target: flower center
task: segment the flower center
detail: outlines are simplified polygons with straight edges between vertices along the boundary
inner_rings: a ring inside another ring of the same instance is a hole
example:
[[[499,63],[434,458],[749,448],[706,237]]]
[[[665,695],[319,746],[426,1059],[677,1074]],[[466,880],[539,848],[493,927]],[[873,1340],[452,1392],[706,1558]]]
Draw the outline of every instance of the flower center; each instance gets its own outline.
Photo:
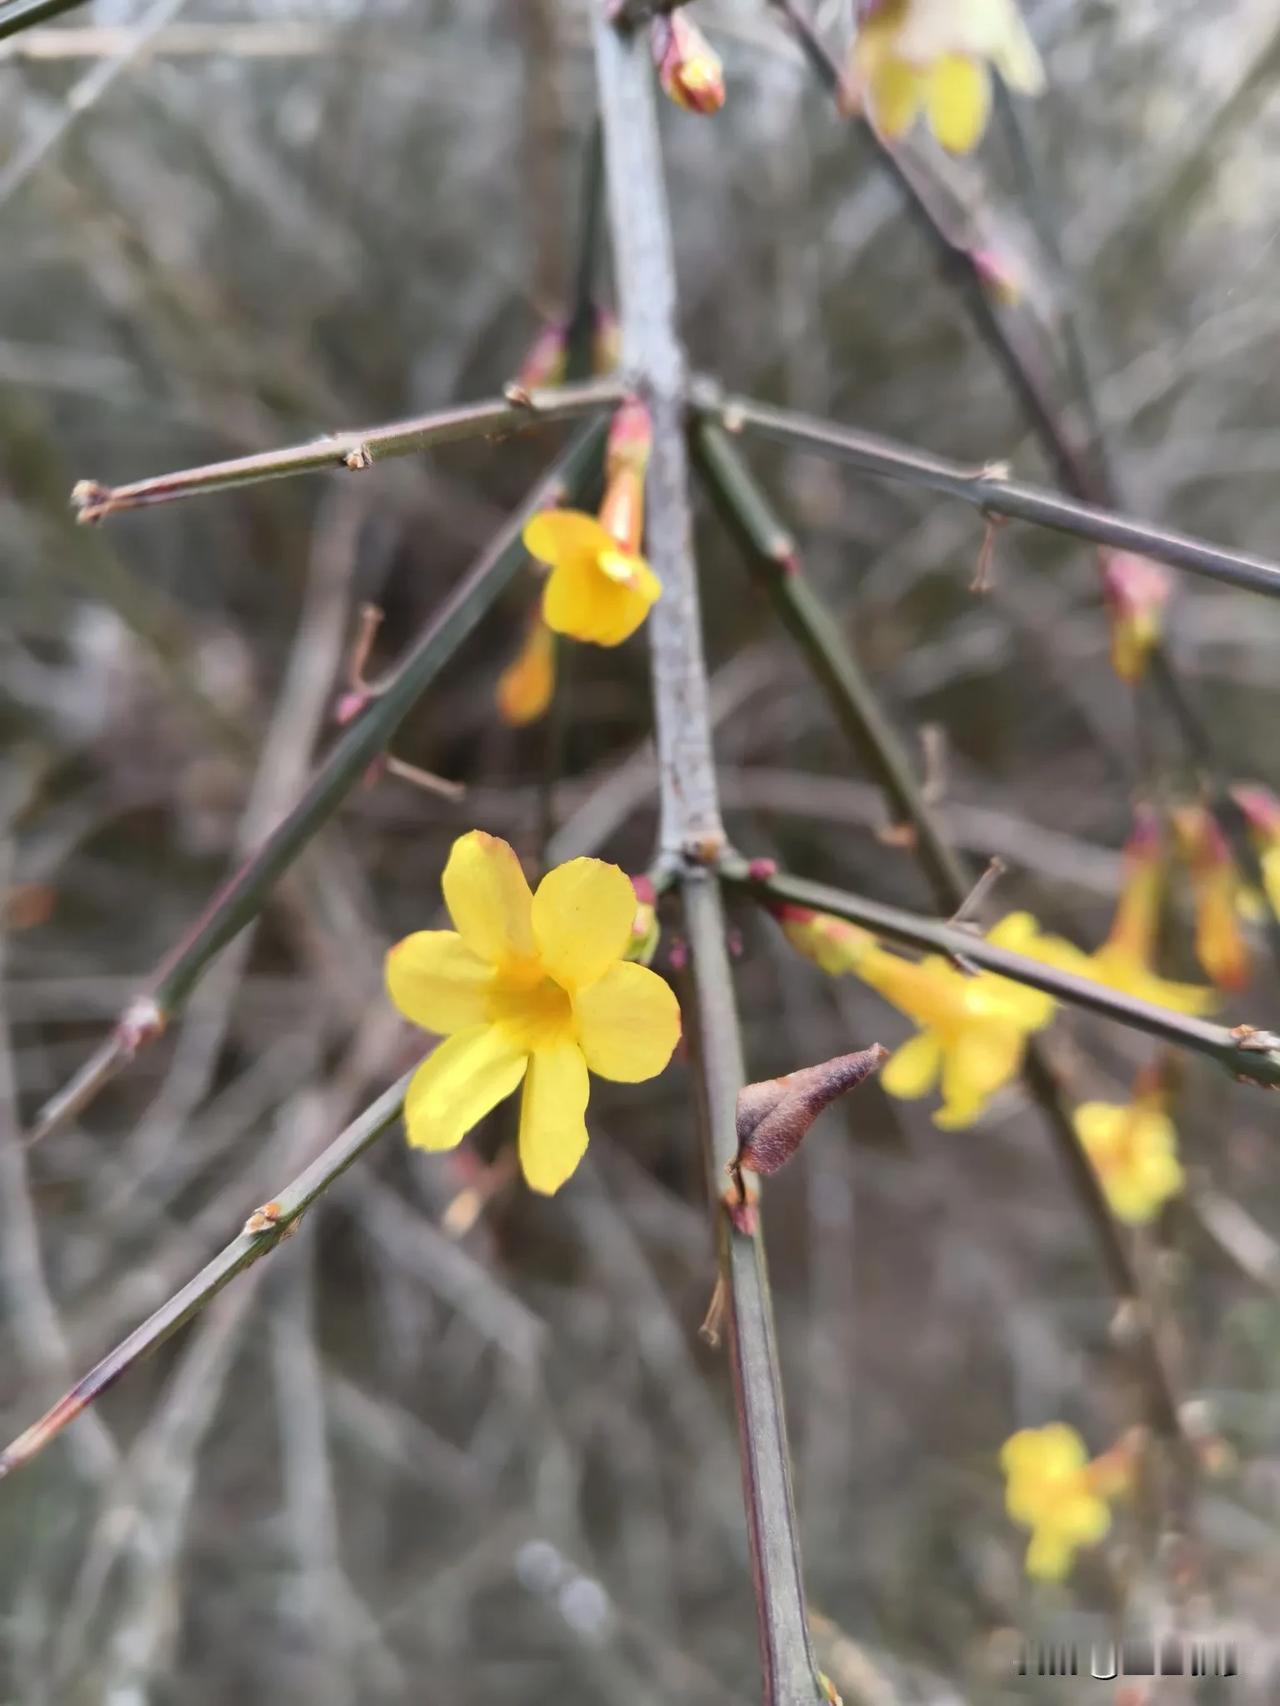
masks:
[[[533,1051],[573,1037],[573,1013],[569,994],[537,967],[513,966],[497,972],[489,997],[490,1020],[505,1033],[516,1046]]]

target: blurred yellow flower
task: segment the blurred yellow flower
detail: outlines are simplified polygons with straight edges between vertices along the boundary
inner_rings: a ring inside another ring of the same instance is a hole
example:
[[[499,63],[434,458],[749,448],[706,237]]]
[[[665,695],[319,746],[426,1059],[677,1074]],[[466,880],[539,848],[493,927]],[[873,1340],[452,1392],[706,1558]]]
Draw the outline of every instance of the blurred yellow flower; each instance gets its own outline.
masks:
[[[1242,884],[1223,831],[1211,813],[1201,806],[1193,805],[1175,809],[1172,820],[1178,848],[1190,871],[1195,907],[1195,943],[1199,963],[1217,986],[1237,992],[1248,986],[1251,971],[1249,949],[1239,921]]]
[[[1232,789],[1233,796],[1245,818],[1259,855],[1267,901],[1276,917],[1280,917],[1280,799],[1270,789],[1257,785],[1239,785]],[[1260,905],[1261,899],[1254,892],[1255,903]]]
[[[894,1052],[880,1075],[886,1091],[907,1100],[925,1095],[940,1081],[943,1103],[932,1118],[944,1130],[971,1125],[989,1101],[1021,1068],[1028,1035],[1050,1022],[1056,1005],[1048,995],[985,971],[970,976],[939,955],[915,962],[882,946],[868,931],[825,914],[785,905],[778,913],[784,932],[795,947],[832,975],[855,974],[916,1023],[920,1030]],[[988,939],[999,946],[1010,946],[1004,921],[989,933]]]
[[[1043,88],[1043,68],[1014,0],[863,0],[848,76],[854,97],[878,130],[891,139],[904,135],[923,111],[935,138],[951,152],[966,153],[976,146],[986,127],[991,104],[990,65],[994,66],[1009,87],[1031,95]]]
[[[1090,955],[1062,937],[1041,934],[1034,918],[1028,913],[1011,914],[1003,923],[1005,947],[1086,979],[1097,982],[1151,1003],[1189,1014],[1206,1013],[1217,1004],[1212,989],[1165,979],[1152,969],[1164,883],[1164,860],[1157,820],[1147,808],[1138,808],[1133,831],[1124,850],[1124,873],[1117,907],[1107,940]]]
[[[1157,1091],[1137,1095],[1129,1104],[1086,1103],[1075,1110],[1074,1126],[1095,1170],[1114,1215],[1134,1226],[1152,1221],[1167,1200],[1181,1191],[1185,1179],[1178,1159],[1176,1131],[1165,1110],[1162,1095]]]
[[[552,699],[555,683],[555,638],[538,611],[530,623],[520,650],[499,678],[496,693],[497,706],[502,720],[511,727],[520,727],[533,723],[544,715]]]
[[[1014,1522],[1032,1531],[1025,1562],[1028,1575],[1054,1581],[1067,1575],[1078,1549],[1097,1543],[1110,1528],[1111,1514],[1104,1494],[1119,1491],[1129,1477],[1119,1474],[1109,1455],[1090,1464],[1081,1436],[1067,1424],[1056,1423],[1037,1429],[1020,1430],[1008,1439],[1000,1452],[1000,1463],[1006,1477],[1006,1510]]]
[[[532,894],[513,850],[506,842],[478,830],[455,841],[441,881],[454,930],[415,932],[390,950],[385,968],[392,1003],[411,1022],[446,1037],[414,1074],[406,1097],[405,1120],[410,1144],[431,1150],[450,1149],[498,1103],[523,1084],[518,1143],[521,1166],[530,1188],[551,1195],[572,1175],[587,1147],[588,1071],[622,1083],[647,1080],[664,1070],[680,1036],[680,1010],[668,985],[651,970],[625,960],[636,915],[636,895],[629,878],[614,865],[582,857],[551,870]]]
[[[726,95],[722,63],[702,31],[682,12],[674,11],[668,15],[655,17],[651,24],[651,50],[662,90],[676,105],[689,112],[706,115],[716,113],[724,104]]]
[[[640,553],[625,549],[599,520],[575,510],[552,510],[534,516],[526,525],[522,536],[529,553],[553,569],[544,590],[543,615],[547,628],[578,640],[610,647],[620,644],[639,628],[661,593],[661,584]]]
[[[1163,610],[1172,590],[1171,576],[1163,566],[1150,559],[1126,552],[1106,552],[1103,558],[1102,572],[1103,596],[1110,624],[1110,655],[1113,669],[1122,680],[1134,684],[1144,675],[1150,655],[1161,636]]]
[[[644,481],[651,443],[651,425],[646,407],[634,399],[623,403],[613,417],[605,457],[605,489],[598,519],[574,510],[549,510],[535,516],[524,527],[523,540],[530,554],[552,568],[543,595],[543,619],[550,629],[575,639],[610,647],[618,645],[637,630],[662,592],[661,584],[640,552],[644,521]]]

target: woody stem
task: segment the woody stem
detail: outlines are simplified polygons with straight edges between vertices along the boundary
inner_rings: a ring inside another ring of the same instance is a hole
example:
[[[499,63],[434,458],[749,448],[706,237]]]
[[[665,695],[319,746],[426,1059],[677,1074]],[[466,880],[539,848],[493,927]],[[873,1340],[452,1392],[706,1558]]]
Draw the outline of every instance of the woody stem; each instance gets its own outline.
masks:
[[[664,591],[649,620],[660,794],[659,858],[676,871],[690,945],[690,1026],[709,1199],[728,1304],[728,1334],[766,1706],[792,1706],[821,1699],[810,1651],[769,1287],[761,1238],[732,1228],[721,1203],[725,1167],[736,1153],[735,1100],[745,1075],[718,880],[698,862],[715,856],[723,842],[715,774],[692,535],[685,429],[688,374],[676,327],[676,291],[670,227],[653,100],[653,81],[644,40],[612,26],[602,14],[595,25],[595,48],[608,184],[609,217],[620,303],[624,358],[651,413],[654,443],[647,478],[648,554]]]

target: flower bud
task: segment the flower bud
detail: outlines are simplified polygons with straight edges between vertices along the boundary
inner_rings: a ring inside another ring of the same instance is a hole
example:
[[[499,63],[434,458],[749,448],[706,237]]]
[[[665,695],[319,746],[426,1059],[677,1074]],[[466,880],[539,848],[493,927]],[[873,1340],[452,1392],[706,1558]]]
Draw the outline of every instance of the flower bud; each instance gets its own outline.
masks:
[[[1106,552],[1103,561],[1103,595],[1111,626],[1111,661],[1116,674],[1125,682],[1137,682],[1143,676],[1150,654],[1160,637],[1162,609],[1170,594],[1172,583],[1167,570],[1152,560],[1128,552]]]
[[[568,323],[562,319],[547,323],[537,335],[528,349],[515,378],[514,385],[526,391],[562,383],[565,379],[568,350]]]
[[[736,1113],[739,1150],[732,1168],[768,1175],[776,1172],[790,1159],[819,1113],[878,1069],[889,1054],[879,1043],[775,1079],[747,1085],[737,1094]]]
[[[1173,825],[1179,852],[1190,868],[1196,915],[1195,943],[1198,961],[1215,984],[1224,989],[1239,990],[1247,986],[1250,975],[1249,951],[1238,918],[1240,882],[1226,837],[1213,816],[1201,806],[1185,806],[1173,812]]]
[[[496,704],[502,721],[510,727],[523,727],[539,720],[545,713],[553,696],[555,684],[555,644],[553,635],[542,619],[540,612],[535,612],[519,652],[499,678],[496,691]]]
[[[606,484],[623,468],[643,476],[647,468],[652,448],[652,423],[648,409],[642,401],[633,397],[623,402],[614,413],[610,426],[605,453]]]
[[[1023,271],[1010,254],[988,247],[980,247],[970,251],[969,258],[974,271],[986,294],[1002,307],[1017,307],[1024,298],[1025,282]]]
[[[707,115],[717,112],[725,102],[725,87],[721,62],[704,35],[681,11],[656,17],[651,24],[651,51],[662,89],[674,103],[689,112]]]
[[[661,936],[657,918],[656,893],[652,881],[644,874],[631,876],[631,880],[636,897],[637,908],[632,927],[631,939],[623,957],[646,966],[651,964]]]
[[[830,975],[837,976],[853,971],[869,949],[875,946],[875,938],[861,927],[827,914],[783,902],[771,908],[787,939],[796,950]]]

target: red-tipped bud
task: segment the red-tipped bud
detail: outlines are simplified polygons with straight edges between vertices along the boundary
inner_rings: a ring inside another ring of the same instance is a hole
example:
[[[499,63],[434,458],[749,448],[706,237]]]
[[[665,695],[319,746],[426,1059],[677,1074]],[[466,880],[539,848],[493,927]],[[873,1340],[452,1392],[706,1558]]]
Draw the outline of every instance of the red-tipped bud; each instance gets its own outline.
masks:
[[[767,881],[776,875],[779,867],[777,861],[766,857],[760,857],[750,860],[748,867],[748,874],[752,881]]]
[[[651,964],[660,939],[660,931],[657,919],[657,899],[654,885],[647,875],[632,875],[631,880],[638,907],[633,921],[630,942],[623,957],[644,965]]]
[[[334,707],[333,716],[334,721],[339,727],[344,727],[363,711],[369,702],[370,694],[358,689],[349,689],[340,695]]]
[[[1124,552],[1106,552],[1103,561],[1103,594],[1111,625],[1111,661],[1116,674],[1126,682],[1136,682],[1143,676],[1150,653],[1160,638],[1162,611],[1172,589],[1171,577],[1163,566],[1147,558]]]
[[[1251,831],[1265,843],[1280,840],[1280,797],[1264,786],[1253,784],[1238,784],[1231,789],[1232,797],[1245,819]]]
[[[704,35],[681,11],[654,18],[651,28],[651,50],[662,90],[671,100],[686,111],[706,115],[716,113],[725,102],[725,87],[721,62]]]
[[[791,1158],[819,1113],[837,1099],[860,1084],[888,1058],[888,1051],[878,1044],[857,1052],[846,1054],[774,1079],[745,1086],[738,1094],[736,1112],[739,1149],[734,1165],[735,1171],[748,1170],[765,1176],[776,1172]]]
[[[526,391],[562,383],[565,379],[568,350],[568,324],[561,319],[545,325],[528,348],[514,381],[516,386]]]
[[[1023,270],[1011,254],[987,246],[971,250],[969,257],[974,272],[987,295],[1003,307],[1015,307],[1023,300],[1025,289],[1025,276]]]

